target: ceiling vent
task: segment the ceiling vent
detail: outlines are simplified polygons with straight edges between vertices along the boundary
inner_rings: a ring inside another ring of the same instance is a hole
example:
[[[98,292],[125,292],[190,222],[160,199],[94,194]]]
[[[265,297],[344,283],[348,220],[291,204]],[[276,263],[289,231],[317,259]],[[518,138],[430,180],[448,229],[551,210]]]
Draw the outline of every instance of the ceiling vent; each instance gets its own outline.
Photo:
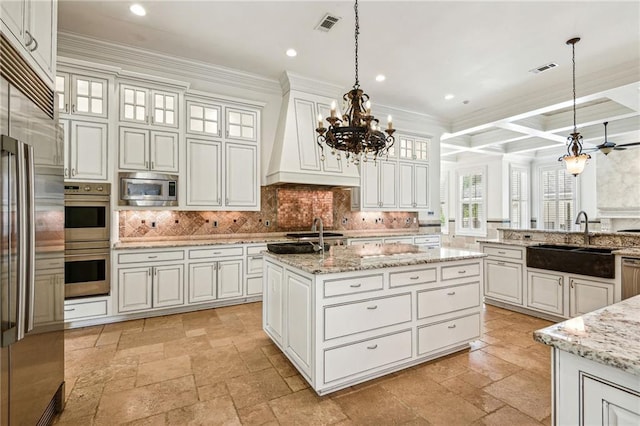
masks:
[[[332,14],[327,13],[316,27],[315,29],[318,30],[322,31],[327,32],[333,28],[333,27],[340,19],[339,17],[331,15]]]
[[[528,71],[535,74],[541,73],[550,69],[554,68],[558,66],[558,64],[554,63],[549,63],[530,70]]]

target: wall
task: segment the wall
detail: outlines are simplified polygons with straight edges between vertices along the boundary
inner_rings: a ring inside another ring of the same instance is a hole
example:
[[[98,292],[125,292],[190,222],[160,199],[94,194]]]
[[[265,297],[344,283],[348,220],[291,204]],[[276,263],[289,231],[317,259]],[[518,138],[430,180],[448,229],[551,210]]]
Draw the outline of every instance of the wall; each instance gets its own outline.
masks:
[[[135,238],[188,237],[200,237],[237,234],[296,231],[309,230],[312,222],[307,213],[296,211],[296,206],[314,203],[320,198],[324,199],[325,207],[317,212],[324,217],[324,222],[333,224],[324,229],[341,230],[384,230],[397,229],[418,231],[417,212],[350,212],[350,203],[351,190],[343,188],[326,188],[304,185],[287,185],[261,187],[261,212],[147,210],[120,210],[118,217],[118,233],[121,240]],[[330,193],[331,205],[327,206],[326,195]],[[296,202],[292,201],[296,192],[298,196]],[[214,228],[214,221],[218,226]]]
[[[603,226],[613,231],[621,229],[640,228],[640,178],[640,148],[630,148],[624,151],[613,151],[607,156],[597,153],[598,160],[596,172],[597,177],[595,185],[598,194],[597,207],[600,216],[603,222]]]

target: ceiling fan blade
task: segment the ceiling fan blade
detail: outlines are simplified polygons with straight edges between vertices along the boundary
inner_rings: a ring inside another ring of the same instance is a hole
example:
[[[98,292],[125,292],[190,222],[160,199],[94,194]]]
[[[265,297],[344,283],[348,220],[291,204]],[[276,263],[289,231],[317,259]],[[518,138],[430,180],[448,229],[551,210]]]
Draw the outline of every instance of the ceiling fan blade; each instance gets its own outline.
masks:
[[[624,147],[640,145],[640,142],[633,142],[635,143],[631,143],[619,144],[615,146],[617,147]]]
[[[626,150],[627,148],[619,146],[617,146],[612,149],[616,150]]]

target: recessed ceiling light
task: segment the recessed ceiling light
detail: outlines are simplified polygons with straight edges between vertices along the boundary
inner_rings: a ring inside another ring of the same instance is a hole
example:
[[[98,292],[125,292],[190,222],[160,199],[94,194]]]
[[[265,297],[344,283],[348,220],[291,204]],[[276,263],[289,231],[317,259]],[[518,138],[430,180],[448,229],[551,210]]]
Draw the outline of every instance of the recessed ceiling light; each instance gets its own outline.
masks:
[[[286,55],[290,57],[294,57],[297,56],[297,51],[295,49],[291,48],[286,51]]]
[[[141,5],[137,3],[130,5],[130,11],[134,14],[138,16],[144,16],[146,15],[146,11],[144,7]]]
[[[446,94],[444,97],[445,100],[450,100],[456,97],[455,96],[454,94]]]
[[[386,76],[381,74],[380,74],[378,75],[377,75],[375,79],[376,79],[377,82],[381,82],[386,80]]]

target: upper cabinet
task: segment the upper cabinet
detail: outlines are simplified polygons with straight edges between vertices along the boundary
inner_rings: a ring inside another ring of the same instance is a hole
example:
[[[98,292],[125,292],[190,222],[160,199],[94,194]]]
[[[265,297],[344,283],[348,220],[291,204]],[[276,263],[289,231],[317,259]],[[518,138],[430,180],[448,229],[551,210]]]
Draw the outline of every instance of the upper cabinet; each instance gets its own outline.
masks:
[[[125,122],[164,127],[177,128],[179,120],[179,113],[178,109],[179,99],[178,93],[159,90],[138,86],[126,84],[120,84],[120,100],[119,105],[120,113],[119,117],[121,122]]]
[[[257,112],[229,107],[225,107],[226,129],[226,138],[234,140],[253,142],[257,141]]]
[[[187,116],[186,123],[186,132],[195,135],[202,135],[215,138],[221,138],[222,121],[221,116],[222,106],[214,103],[191,100],[186,100],[186,112]]]
[[[59,72],[56,76],[56,83],[55,87],[58,110],[60,114],[68,114],[78,116],[83,116],[101,118],[108,118],[108,79],[63,72]]]
[[[0,4],[0,20],[2,24],[2,32],[22,54],[36,72],[50,88],[54,89],[54,82],[57,30],[57,0],[3,0]]]
[[[428,161],[428,155],[429,143],[428,139],[403,135],[397,135],[395,144],[399,153],[399,160],[409,160]]]

